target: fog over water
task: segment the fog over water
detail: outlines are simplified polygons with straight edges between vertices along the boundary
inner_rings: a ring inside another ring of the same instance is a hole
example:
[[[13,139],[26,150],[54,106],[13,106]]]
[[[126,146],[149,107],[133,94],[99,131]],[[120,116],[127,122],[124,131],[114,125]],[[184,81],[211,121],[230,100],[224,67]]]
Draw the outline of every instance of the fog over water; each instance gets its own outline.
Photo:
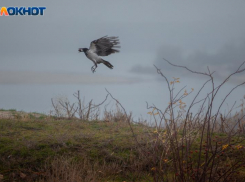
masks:
[[[215,71],[214,77],[217,84],[230,74],[236,70],[245,59],[245,26],[244,22],[245,12],[245,1],[238,1],[220,0],[214,1],[210,0],[201,2],[197,1],[164,1],[113,1],[109,0],[99,1],[85,1],[81,0],[67,1],[51,1],[45,0],[40,2],[24,0],[20,1],[14,0],[10,1],[2,0],[0,6],[26,6],[45,6],[44,16],[18,16],[0,17],[1,28],[0,37],[0,108],[48,113],[52,109],[51,98],[60,97],[67,97],[74,103],[73,93],[79,90],[82,96],[88,101],[92,99],[97,103],[102,102],[107,93],[105,88],[111,92],[123,105],[127,111],[132,111],[135,118],[142,116],[147,117],[146,101],[163,109],[168,105],[169,97],[166,83],[157,73],[153,65],[157,65],[170,80],[174,77],[180,77],[180,82],[177,86],[176,91],[186,85],[187,91],[194,87],[194,94],[208,78],[198,76],[179,68],[173,67],[166,63],[163,58],[167,59],[175,64],[186,66],[193,70],[207,72],[207,66],[211,71]],[[84,54],[77,52],[79,47],[89,47],[90,42],[105,35],[112,36],[119,36],[121,44],[121,53],[103,57],[115,67],[112,71],[103,65],[99,65],[95,73],[91,72],[92,62],[86,58]],[[217,98],[218,102],[236,85],[245,81],[245,73],[240,73],[231,78]],[[234,101],[240,101],[245,94],[244,85],[231,94],[224,107],[223,112],[233,105]],[[203,92],[203,96],[211,89],[211,83]],[[192,96],[184,101],[189,104]]]

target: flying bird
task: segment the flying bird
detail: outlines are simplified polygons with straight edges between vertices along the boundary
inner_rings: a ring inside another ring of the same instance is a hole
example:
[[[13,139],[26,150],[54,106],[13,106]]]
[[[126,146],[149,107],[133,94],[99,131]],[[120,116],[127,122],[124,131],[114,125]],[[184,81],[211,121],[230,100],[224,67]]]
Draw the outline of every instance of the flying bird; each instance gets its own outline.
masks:
[[[106,36],[105,36],[91,42],[90,45],[89,49],[87,48],[79,48],[78,51],[80,52],[84,52],[87,58],[91,60],[94,64],[91,68],[91,70],[94,74],[96,67],[97,69],[97,64],[103,63],[106,66],[111,69],[113,69],[113,65],[109,62],[101,58],[100,56],[107,56],[113,53],[118,53],[119,51],[120,50],[114,48],[120,48],[120,46],[118,46],[120,43],[118,37],[112,36],[110,37]]]

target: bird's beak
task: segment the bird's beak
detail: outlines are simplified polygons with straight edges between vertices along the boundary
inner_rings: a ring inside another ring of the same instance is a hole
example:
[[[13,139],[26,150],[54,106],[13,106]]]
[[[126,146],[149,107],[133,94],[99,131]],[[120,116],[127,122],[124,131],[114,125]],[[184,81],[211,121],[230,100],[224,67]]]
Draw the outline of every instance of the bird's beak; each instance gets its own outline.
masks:
[[[79,53],[84,51],[80,48],[78,50]]]

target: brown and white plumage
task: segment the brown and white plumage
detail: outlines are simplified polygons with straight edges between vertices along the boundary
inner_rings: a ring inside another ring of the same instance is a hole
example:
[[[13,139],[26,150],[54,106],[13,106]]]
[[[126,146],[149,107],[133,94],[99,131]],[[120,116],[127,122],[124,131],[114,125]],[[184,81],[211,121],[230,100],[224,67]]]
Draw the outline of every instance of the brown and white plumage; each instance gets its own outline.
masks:
[[[100,56],[107,56],[114,53],[118,53],[119,51],[119,50],[115,48],[120,48],[119,44],[120,44],[118,37],[116,37],[112,36],[112,37],[105,36],[91,42],[90,45],[89,49],[85,48],[79,48],[78,51],[80,52],[84,52],[87,57],[88,58],[94,62],[94,66],[91,68],[92,72],[95,72],[96,67],[97,69],[97,64],[104,63],[108,68],[113,69],[113,65],[112,65],[107,61],[106,61],[99,57]]]

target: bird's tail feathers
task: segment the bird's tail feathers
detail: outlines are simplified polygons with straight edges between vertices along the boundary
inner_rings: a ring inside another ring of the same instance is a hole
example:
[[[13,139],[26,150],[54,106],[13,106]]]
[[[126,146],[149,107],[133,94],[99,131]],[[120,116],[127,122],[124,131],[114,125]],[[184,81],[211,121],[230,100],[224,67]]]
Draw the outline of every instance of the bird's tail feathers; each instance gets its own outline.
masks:
[[[110,62],[103,60],[103,64],[107,66],[108,68],[113,69],[113,66]]]

